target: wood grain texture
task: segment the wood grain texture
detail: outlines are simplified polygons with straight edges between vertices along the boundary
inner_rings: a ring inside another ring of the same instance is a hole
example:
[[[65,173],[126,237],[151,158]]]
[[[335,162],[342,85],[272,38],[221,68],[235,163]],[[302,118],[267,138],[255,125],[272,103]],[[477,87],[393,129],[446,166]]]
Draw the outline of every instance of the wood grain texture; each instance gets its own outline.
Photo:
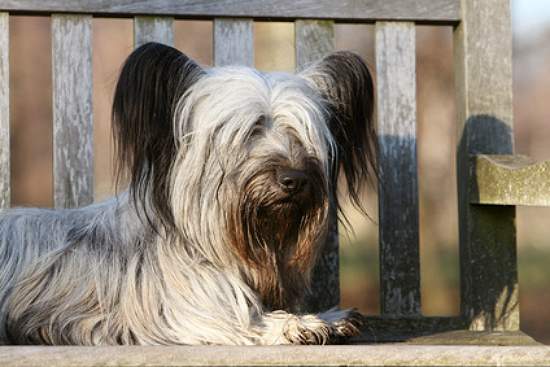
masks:
[[[377,22],[376,28],[377,102],[380,180],[379,185],[380,261],[381,291],[381,311],[383,315],[416,315],[420,313],[419,227],[416,126],[415,24],[407,22]]]
[[[90,204],[93,200],[93,133],[92,98],[92,17],[77,15],[56,15],[52,15],[52,44],[54,145],[54,204],[56,208],[70,208]]]
[[[333,205],[330,210],[329,227],[329,232],[325,246],[313,271],[311,290],[304,302],[304,311],[317,312],[326,310],[340,304],[339,263],[338,227],[336,209]],[[297,20],[295,24],[295,42],[296,64],[297,70],[301,70],[320,59],[327,54],[334,51],[334,22],[318,20]]]
[[[173,26],[174,18],[171,17],[138,16],[134,18],[134,45],[136,48],[148,42],[155,42],[162,43],[169,46],[174,46],[174,33]]]
[[[8,13],[0,13],[0,209],[10,207],[10,122],[9,99],[9,17]]]
[[[415,316],[407,317],[398,317],[370,316],[365,318],[365,323],[366,327],[363,330],[361,335],[352,339],[352,343],[379,342],[410,342],[418,338],[430,335],[436,335],[442,333],[454,331],[464,330],[464,321],[459,317],[419,317]]]
[[[406,20],[413,21],[455,23],[459,20],[459,0],[299,0],[201,0],[151,0],[147,1],[137,0],[0,0],[0,10],[29,13],[30,12],[45,13],[54,12],[87,13],[99,15],[162,15],[184,17],[242,17],[287,19],[310,18],[371,22],[377,20]]]
[[[481,154],[472,158],[472,170],[470,178],[470,203],[492,205],[518,205],[541,206],[550,206],[550,161],[537,162],[525,156],[517,155],[487,155]]]
[[[239,65],[254,67],[254,45],[253,22],[251,19],[215,19],[213,32],[214,62],[214,66]]]
[[[338,223],[336,209],[333,205],[329,212],[329,228],[327,238],[322,251],[313,270],[312,275],[310,292],[306,296],[302,305],[300,311],[305,312],[322,312],[334,307],[338,307],[340,303],[339,250]]]
[[[71,367],[113,366],[122,367],[156,367],[160,366],[173,367],[196,366],[397,366],[498,366],[502,367],[515,366],[547,366],[550,359],[550,346],[513,346],[509,347],[489,346],[458,346],[390,344],[383,345],[338,345],[316,346],[175,346],[113,347],[100,346],[96,347],[30,346],[5,346],[0,349],[0,358],[3,367],[42,367],[46,366]]]
[[[468,322],[459,316],[441,317],[387,317],[373,316],[365,318],[365,326],[363,334],[350,340],[351,344],[368,343],[405,342],[409,344],[426,345],[494,345],[504,346],[533,345],[541,345],[531,337],[520,331],[473,331],[467,330]]]
[[[455,58],[455,73],[459,135],[459,143],[457,151],[457,167],[459,198],[459,221],[461,288],[461,312],[470,323],[471,330],[519,330],[519,310],[516,245],[515,206],[489,206],[471,205],[469,183],[471,168],[471,154],[513,154],[512,69],[512,38],[509,0],[462,0],[462,23],[454,30]]]
[[[423,345],[448,345],[493,346],[507,347],[528,346],[539,346],[543,345],[528,335],[521,331],[483,331],[455,330],[455,331],[431,333],[430,331],[428,335],[412,338],[406,341],[408,344]]]
[[[327,54],[334,51],[334,21],[306,20],[297,20],[295,23],[295,43],[296,61],[297,71],[301,70],[313,63],[319,60]]]

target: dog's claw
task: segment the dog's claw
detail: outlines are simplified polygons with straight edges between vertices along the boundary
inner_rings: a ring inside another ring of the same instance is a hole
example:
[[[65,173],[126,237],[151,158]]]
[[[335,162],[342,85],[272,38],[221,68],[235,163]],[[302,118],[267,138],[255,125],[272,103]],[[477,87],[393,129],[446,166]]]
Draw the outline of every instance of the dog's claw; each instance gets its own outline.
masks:
[[[292,344],[311,345],[336,344],[344,343],[351,337],[359,335],[364,324],[364,316],[354,309],[350,310],[331,310],[318,315],[307,315],[296,317],[293,322],[288,324],[285,334],[285,338]]]
[[[302,316],[295,316],[287,322],[286,329],[284,334],[289,343],[293,344],[308,345],[318,345],[327,344],[331,334],[331,325],[314,315],[304,315]]]
[[[355,310],[351,310],[346,318],[335,321],[332,325],[333,329],[333,333],[338,336],[342,336],[347,337],[358,335],[364,325],[364,316]]]
[[[365,317],[355,309],[345,311],[345,317],[334,320],[330,323],[331,327],[330,344],[337,344],[345,342],[349,338],[360,335],[361,331],[365,324]]]

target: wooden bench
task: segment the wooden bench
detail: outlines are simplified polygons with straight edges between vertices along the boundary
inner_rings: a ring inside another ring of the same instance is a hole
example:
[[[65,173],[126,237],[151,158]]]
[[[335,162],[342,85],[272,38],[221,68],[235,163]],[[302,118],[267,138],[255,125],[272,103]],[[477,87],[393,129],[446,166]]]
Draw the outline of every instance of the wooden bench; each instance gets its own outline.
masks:
[[[550,365],[550,349],[535,344],[531,338],[520,331],[516,247],[515,205],[550,205],[550,162],[534,163],[513,153],[512,68],[510,0],[175,0],[0,0],[0,208],[10,206],[9,99],[9,14],[52,15],[54,162],[54,204],[59,208],[85,205],[93,202],[92,99],[92,16],[133,17],[135,45],[154,40],[173,45],[173,23],[175,18],[214,20],[214,65],[239,64],[253,66],[253,20],[258,19],[295,21],[296,57],[298,69],[334,49],[334,22],[374,23],[376,36],[377,119],[380,150],[380,184],[379,191],[381,316],[369,318],[367,328],[357,343],[403,341],[409,344],[308,347],[231,348],[225,347],[112,347],[95,349],[75,347],[0,347],[0,364],[4,366],[55,365],[79,366],[100,365],[269,365],[413,365]],[[421,314],[416,119],[415,29],[417,24],[453,25],[458,139],[457,151],[460,249],[461,315],[456,317],[425,317]],[[314,282],[315,295],[307,301],[309,310],[325,309],[339,303],[337,234],[335,229],[316,270]]]

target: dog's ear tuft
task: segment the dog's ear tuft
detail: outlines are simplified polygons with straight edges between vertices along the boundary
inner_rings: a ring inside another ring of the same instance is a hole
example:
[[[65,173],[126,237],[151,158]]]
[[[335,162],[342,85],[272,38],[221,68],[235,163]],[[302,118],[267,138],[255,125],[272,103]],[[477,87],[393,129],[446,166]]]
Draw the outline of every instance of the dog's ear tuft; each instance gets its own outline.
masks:
[[[147,43],[136,49],[125,61],[116,87],[112,110],[113,131],[116,153],[117,185],[124,176],[130,183],[129,192],[132,200],[145,214],[145,219],[158,231],[157,224],[173,226],[173,215],[170,207],[169,190],[171,165],[176,155],[176,144],[174,132],[174,112],[179,101],[191,85],[201,77],[204,70],[184,54],[174,48],[157,43]]]
[[[377,139],[373,121],[374,95],[374,87],[372,77],[367,65],[359,56],[351,52],[336,52],[327,56],[318,63],[303,71],[301,75],[313,83],[326,101],[329,113],[329,128],[336,144],[337,157],[332,157],[332,186],[335,191],[340,169],[344,172],[346,178],[349,197],[355,206],[361,209],[360,194],[363,182],[368,178],[377,176],[377,166],[376,162],[377,148]]]

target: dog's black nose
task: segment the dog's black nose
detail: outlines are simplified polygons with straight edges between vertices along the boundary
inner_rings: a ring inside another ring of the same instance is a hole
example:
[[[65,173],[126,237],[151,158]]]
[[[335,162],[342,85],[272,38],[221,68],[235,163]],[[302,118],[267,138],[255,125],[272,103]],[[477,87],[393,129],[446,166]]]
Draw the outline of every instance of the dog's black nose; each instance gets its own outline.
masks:
[[[279,184],[284,192],[291,194],[295,194],[305,190],[308,184],[308,178],[306,174],[300,171],[294,170],[286,170],[279,173],[278,180]]]

